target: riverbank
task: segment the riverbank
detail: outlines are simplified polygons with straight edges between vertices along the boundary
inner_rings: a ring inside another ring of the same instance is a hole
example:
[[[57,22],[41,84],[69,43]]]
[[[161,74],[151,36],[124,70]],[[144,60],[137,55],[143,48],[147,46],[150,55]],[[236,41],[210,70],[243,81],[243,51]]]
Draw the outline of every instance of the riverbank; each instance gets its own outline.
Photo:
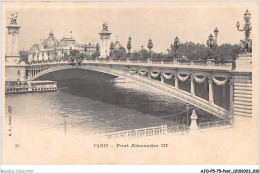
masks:
[[[47,131],[37,132],[35,127],[28,128],[24,125],[20,127],[21,129],[15,131],[12,138],[8,137],[4,137],[6,141],[3,142],[3,157],[2,159],[4,164],[67,164],[255,164],[258,162],[257,129],[257,124],[251,120],[244,120],[245,124],[241,127],[234,126],[233,128],[210,131],[205,131],[197,134],[177,135],[171,135],[140,139],[126,140],[119,139],[115,140],[101,139],[93,139],[80,135],[72,135],[70,134],[65,136],[64,132],[55,132]],[[116,144],[129,144],[130,147],[120,147]],[[19,144],[21,145],[18,149],[10,145]],[[153,148],[148,148],[143,145],[153,145]],[[163,147],[162,144],[167,144],[167,147]],[[98,147],[96,146],[103,144],[103,146]],[[132,144],[137,144],[132,148]]]

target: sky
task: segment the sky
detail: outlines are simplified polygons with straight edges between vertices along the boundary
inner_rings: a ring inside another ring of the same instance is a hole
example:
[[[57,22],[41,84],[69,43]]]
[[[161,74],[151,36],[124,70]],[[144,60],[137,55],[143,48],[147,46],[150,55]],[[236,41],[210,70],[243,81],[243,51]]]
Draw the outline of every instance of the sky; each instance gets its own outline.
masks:
[[[47,38],[51,29],[56,38],[60,40],[64,35],[68,36],[70,31],[72,31],[72,36],[79,43],[100,43],[100,37],[98,34],[102,29],[102,24],[107,21],[109,30],[112,34],[111,41],[115,41],[117,35],[120,42],[125,48],[130,35],[132,39],[132,51],[136,50],[140,50],[142,45],[147,48],[148,39],[152,39],[154,46],[153,51],[158,52],[166,52],[172,42],[177,35],[181,42],[191,41],[197,43],[206,44],[209,34],[214,34],[215,27],[219,29],[218,38],[218,44],[226,43],[235,44],[239,44],[240,40],[244,38],[244,34],[236,30],[236,22],[239,21],[242,27],[244,23],[243,15],[247,8],[252,13],[252,17],[257,17],[256,8],[258,6],[251,2],[228,2],[223,3],[205,2],[201,3],[197,2],[187,3],[189,2],[141,2],[136,2],[132,3],[126,2],[76,2],[72,3],[56,2],[35,3],[29,2],[15,3],[17,2],[10,2],[2,5],[5,15],[1,15],[6,19],[8,14],[12,11],[18,11],[18,24],[21,26],[20,31],[19,50],[28,50],[34,43],[38,43]],[[3,21],[8,22],[8,20]]]

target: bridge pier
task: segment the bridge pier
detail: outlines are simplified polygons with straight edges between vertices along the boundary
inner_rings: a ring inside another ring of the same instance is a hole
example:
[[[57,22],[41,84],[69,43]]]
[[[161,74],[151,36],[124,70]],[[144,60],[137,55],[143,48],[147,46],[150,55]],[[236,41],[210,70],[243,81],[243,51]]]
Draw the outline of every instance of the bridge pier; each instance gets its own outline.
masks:
[[[214,100],[213,91],[213,82],[212,77],[209,77],[208,84],[209,82],[209,102],[213,104],[214,104]]]
[[[176,73],[175,75],[174,73],[175,86],[176,89],[179,89],[179,80]]]
[[[151,73],[149,69],[148,72],[148,78],[151,79],[151,74],[149,73]]]
[[[161,77],[160,75],[161,81],[162,82],[160,83],[165,84],[165,79],[163,73],[163,71],[161,71]]]
[[[191,95],[195,95],[195,83],[194,85],[195,81],[194,83],[194,78],[192,74],[189,76],[191,77],[190,82],[191,80]]]

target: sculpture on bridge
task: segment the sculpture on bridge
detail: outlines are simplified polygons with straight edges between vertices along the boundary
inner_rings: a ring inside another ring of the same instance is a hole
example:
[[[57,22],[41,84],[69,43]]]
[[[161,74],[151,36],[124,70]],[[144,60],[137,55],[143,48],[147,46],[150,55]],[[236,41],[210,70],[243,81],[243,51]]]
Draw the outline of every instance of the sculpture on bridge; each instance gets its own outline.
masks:
[[[240,42],[240,44],[239,44],[241,48],[240,51],[242,53],[252,53],[252,40],[250,39],[244,39],[246,40],[241,39]]]
[[[102,29],[103,27],[103,31],[108,31],[108,24],[106,23],[104,23]]]
[[[241,44],[240,42],[241,49],[241,53],[252,53],[252,40],[249,38],[251,30],[252,30],[252,27],[250,22],[251,16],[251,14],[247,9],[246,12],[244,15],[245,24],[243,28],[241,30],[240,28],[240,24],[238,21],[236,25],[237,26],[237,30],[243,32],[243,30],[245,34],[245,38],[244,40],[240,40]]]
[[[17,24],[17,12],[15,13],[11,13],[9,18],[7,19],[10,19],[10,24]]]

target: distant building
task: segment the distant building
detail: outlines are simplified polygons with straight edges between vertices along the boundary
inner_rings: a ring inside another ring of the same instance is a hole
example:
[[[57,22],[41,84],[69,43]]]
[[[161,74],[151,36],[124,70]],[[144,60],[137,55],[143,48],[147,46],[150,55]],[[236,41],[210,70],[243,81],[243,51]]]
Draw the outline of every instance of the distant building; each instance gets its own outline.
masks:
[[[119,42],[118,40],[118,36],[117,39],[114,45],[115,45],[114,48],[114,50],[118,50],[123,47]]]
[[[52,31],[51,31],[48,38],[43,41],[42,43],[38,44],[35,43],[29,50],[28,53],[28,61],[30,62],[34,61],[59,60],[63,58],[67,59],[66,58],[70,51],[70,49],[74,50],[78,50],[81,53],[88,55],[90,55],[96,52],[96,45],[94,44],[81,44],[77,43],[75,39],[72,36],[68,37],[64,36],[60,41],[54,37],[54,35]]]

